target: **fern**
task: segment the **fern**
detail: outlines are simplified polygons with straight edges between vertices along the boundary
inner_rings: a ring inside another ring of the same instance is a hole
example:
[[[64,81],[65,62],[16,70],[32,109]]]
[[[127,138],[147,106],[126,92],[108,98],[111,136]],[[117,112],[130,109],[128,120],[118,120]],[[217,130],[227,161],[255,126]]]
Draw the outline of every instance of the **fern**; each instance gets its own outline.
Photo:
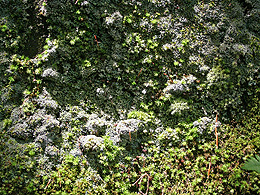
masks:
[[[256,158],[252,157],[249,159],[247,161],[242,168],[243,169],[248,170],[252,170],[257,172],[260,173],[260,156],[256,155]]]

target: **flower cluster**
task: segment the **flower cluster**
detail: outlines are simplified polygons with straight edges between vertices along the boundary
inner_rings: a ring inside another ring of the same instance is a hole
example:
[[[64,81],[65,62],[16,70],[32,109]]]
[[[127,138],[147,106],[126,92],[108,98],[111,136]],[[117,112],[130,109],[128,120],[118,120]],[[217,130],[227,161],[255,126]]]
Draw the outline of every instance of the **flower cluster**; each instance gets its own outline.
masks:
[[[59,77],[59,73],[51,68],[47,68],[49,69],[44,70],[42,74],[42,76],[43,78],[56,79]]]
[[[188,103],[184,101],[180,100],[177,100],[173,102],[170,106],[170,110],[172,115],[176,115],[174,114],[181,115],[182,113],[182,112],[189,109]]]
[[[179,93],[191,90],[189,88],[190,85],[194,83],[194,82],[197,78],[195,76],[191,75],[183,77],[181,80],[176,79],[172,80],[174,82],[172,83],[168,83],[168,86],[163,90],[165,94],[174,93]]]

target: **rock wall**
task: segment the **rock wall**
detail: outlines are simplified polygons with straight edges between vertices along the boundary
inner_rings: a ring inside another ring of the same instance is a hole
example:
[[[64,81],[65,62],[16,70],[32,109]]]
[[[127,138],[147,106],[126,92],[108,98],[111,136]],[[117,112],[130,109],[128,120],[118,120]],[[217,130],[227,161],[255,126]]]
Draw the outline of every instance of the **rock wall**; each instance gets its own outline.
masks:
[[[215,139],[214,128],[222,123],[231,123],[252,112],[259,114],[259,80],[260,44],[259,23],[260,3],[256,0],[194,1],[190,0],[176,1],[165,0],[139,1],[99,0],[78,1],[53,0],[2,1],[0,5],[0,22],[2,34],[0,35],[1,63],[0,68],[1,106],[0,118],[2,128],[3,144],[8,147],[9,152],[15,148],[26,148],[17,151],[19,155],[35,163],[33,172],[40,177],[48,176],[51,171],[70,161],[68,156],[87,160],[93,169],[89,172],[94,173],[98,166],[105,165],[95,160],[98,154],[102,156],[104,140],[103,136],[110,136],[114,147],[123,147],[131,156],[144,155],[144,143],[153,143],[159,148],[169,143],[174,144],[185,141],[177,127],[180,123],[191,124],[189,128],[195,128],[198,135],[196,139],[203,143],[210,139]],[[106,174],[97,169],[99,181],[106,178]],[[30,178],[32,173],[28,170],[27,175],[22,182],[27,183],[26,177]],[[6,160],[15,158],[10,152]],[[19,172],[20,168],[13,166],[14,172]],[[7,175],[10,181],[16,176]],[[96,151],[89,152],[91,146]],[[214,121],[217,115],[219,121]]]

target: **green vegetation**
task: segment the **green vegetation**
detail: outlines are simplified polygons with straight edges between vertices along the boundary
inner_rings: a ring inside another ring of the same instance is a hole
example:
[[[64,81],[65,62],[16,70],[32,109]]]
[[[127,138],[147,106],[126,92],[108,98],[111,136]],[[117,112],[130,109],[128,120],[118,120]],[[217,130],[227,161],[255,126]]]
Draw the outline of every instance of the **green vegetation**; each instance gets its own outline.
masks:
[[[12,0],[0,2],[0,157],[0,194],[155,194],[260,194],[259,158],[260,140],[259,77],[260,52],[259,15],[260,3],[256,0],[184,0],[180,1],[162,0],[143,0],[139,1],[121,0],[81,0],[69,1],[51,0]]]

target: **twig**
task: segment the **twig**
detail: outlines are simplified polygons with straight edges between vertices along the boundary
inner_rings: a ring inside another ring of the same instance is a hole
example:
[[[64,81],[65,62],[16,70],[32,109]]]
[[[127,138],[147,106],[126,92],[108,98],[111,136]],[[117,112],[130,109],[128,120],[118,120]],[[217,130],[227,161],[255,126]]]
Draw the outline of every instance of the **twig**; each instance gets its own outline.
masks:
[[[97,41],[97,36],[95,34],[94,37],[98,47],[99,47],[98,40]]]
[[[28,97],[26,98],[25,98],[22,104],[22,105],[30,98]]]
[[[174,83],[171,77],[166,73],[163,74],[168,77],[170,81],[170,83]]]
[[[142,71],[142,67],[138,74],[135,81],[137,81]]]
[[[78,0],[74,3],[77,4],[78,2]]]
[[[218,114],[216,114],[216,118],[215,129],[216,143],[216,147],[218,148],[218,137],[217,126],[218,118]]]
[[[150,176],[146,173],[144,174],[133,184],[131,185],[133,186],[137,184],[137,182],[141,181],[140,182],[141,184],[141,182],[143,178],[143,177],[147,176],[147,186],[146,193],[145,194],[141,191],[138,192],[144,195],[146,195],[148,194],[149,186],[149,182]]]
[[[50,183],[52,179],[53,178],[50,178],[45,188],[43,189],[47,189],[47,188]]]
[[[208,174],[207,173],[208,179],[210,174],[211,168],[211,162],[209,163]]]

